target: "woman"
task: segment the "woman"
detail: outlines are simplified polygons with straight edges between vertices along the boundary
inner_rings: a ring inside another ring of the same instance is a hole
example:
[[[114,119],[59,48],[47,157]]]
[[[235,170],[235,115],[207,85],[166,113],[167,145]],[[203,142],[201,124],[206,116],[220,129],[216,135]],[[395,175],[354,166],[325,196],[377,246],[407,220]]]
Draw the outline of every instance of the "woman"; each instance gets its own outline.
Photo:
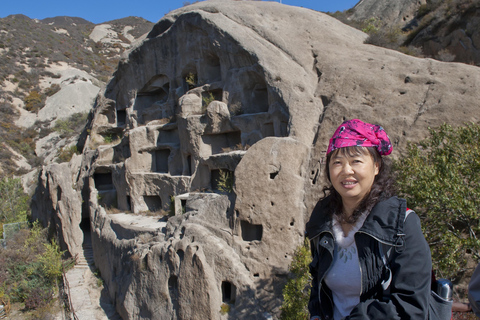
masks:
[[[393,181],[383,157],[391,153],[392,147],[390,140],[381,126],[369,124],[356,119],[342,123],[330,140],[327,152],[326,173],[329,184],[324,190],[324,198],[318,202],[307,225],[307,235],[311,241],[313,258],[310,267],[313,279],[309,309],[312,319],[426,319],[431,285],[431,256],[429,247],[422,233],[418,216],[411,209],[407,215],[406,200],[393,196]]]

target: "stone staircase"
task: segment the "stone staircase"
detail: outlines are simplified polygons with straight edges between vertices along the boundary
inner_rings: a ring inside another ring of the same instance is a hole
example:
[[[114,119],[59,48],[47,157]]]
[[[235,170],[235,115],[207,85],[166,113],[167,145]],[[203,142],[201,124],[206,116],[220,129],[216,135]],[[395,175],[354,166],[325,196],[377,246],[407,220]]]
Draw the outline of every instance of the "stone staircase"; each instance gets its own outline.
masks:
[[[73,312],[69,315],[77,320],[122,320],[122,318],[117,314],[113,305],[109,304],[109,301],[105,301],[101,293],[103,287],[98,287],[96,276],[94,274],[95,269],[92,244],[90,232],[84,230],[84,236],[83,251],[76,258],[76,265],[66,273],[66,282],[68,286],[68,293],[71,302],[70,309]]]
[[[84,242],[82,246],[83,248],[82,252],[77,256],[75,268],[87,268],[94,267],[94,261],[93,250],[90,235],[91,234],[85,233],[85,237]]]

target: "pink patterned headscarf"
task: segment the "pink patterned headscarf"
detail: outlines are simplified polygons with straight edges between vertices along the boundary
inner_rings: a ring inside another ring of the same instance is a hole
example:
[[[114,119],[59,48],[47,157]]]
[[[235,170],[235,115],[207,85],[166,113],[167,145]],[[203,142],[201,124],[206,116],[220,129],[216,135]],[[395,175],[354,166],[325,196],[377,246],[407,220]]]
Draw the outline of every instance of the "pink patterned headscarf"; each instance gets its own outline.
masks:
[[[392,145],[388,136],[382,127],[378,125],[369,124],[357,119],[352,119],[341,124],[337,129],[330,140],[329,145],[327,150],[327,154],[339,148],[353,146],[372,147],[376,147],[378,151],[381,155],[389,155],[392,151]]]

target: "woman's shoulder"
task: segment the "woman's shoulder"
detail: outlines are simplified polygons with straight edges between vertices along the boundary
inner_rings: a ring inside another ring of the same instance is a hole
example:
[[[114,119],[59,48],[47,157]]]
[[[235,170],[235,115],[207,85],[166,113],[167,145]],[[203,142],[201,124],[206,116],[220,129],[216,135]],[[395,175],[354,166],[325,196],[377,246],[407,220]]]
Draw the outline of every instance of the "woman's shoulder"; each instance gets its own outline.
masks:
[[[373,207],[372,212],[374,213],[380,211],[380,212],[384,212],[387,210],[393,213],[395,213],[404,214],[407,210],[407,204],[405,199],[397,197],[398,196],[390,196],[392,197],[382,199]]]
[[[389,242],[394,242],[398,234],[403,232],[403,224],[406,212],[406,200],[394,196],[378,202],[373,208],[367,217],[362,228],[363,229],[377,238]]]
[[[369,222],[373,222],[377,225],[383,226],[383,228],[395,230],[400,233],[406,232],[406,230],[418,229],[420,225],[420,218],[414,211],[407,208],[407,203],[405,199],[393,196],[378,203],[372,210],[368,218]]]
[[[306,225],[306,232],[308,237],[311,238],[320,232],[331,220],[331,215],[329,214],[330,206],[330,196],[320,199],[317,203],[313,210],[309,220]]]

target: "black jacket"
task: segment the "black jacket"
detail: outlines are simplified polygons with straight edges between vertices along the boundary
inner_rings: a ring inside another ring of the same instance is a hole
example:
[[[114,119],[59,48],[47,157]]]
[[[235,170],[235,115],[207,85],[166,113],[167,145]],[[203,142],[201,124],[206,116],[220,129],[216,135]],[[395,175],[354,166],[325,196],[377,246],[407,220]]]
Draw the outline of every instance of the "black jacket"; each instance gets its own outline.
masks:
[[[430,250],[421,230],[419,217],[414,213],[409,214],[405,220],[406,206],[406,200],[393,197],[378,203],[372,210],[355,236],[362,278],[362,289],[359,303],[346,319],[427,319],[428,303],[431,285],[431,255]],[[311,241],[313,260],[310,266],[310,270],[313,278],[309,309],[311,316],[316,315],[325,320],[333,319],[333,301],[331,292],[323,280],[333,260],[334,240],[331,220],[326,212],[328,206],[329,196],[317,204],[306,227],[307,235]],[[383,251],[385,247],[393,247],[394,251],[386,267]],[[389,290],[385,292],[381,283],[386,281],[392,275]]]

